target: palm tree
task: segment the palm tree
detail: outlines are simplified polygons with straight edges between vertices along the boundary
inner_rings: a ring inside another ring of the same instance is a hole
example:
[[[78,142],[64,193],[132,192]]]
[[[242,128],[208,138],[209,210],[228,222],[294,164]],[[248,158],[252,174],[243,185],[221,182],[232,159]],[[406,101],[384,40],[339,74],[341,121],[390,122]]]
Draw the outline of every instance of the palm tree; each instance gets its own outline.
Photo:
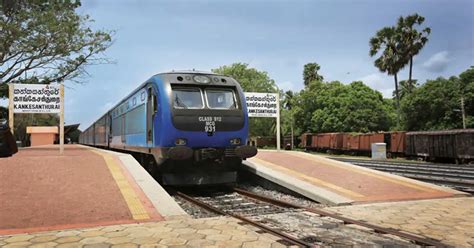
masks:
[[[283,107],[289,111],[290,111],[290,118],[291,118],[290,122],[291,132],[291,149],[294,149],[294,131],[293,126],[294,122],[293,117],[293,113],[291,112],[292,108],[294,95],[293,91],[289,90],[285,92],[284,96]]]
[[[431,28],[427,27],[420,31],[419,31],[413,26],[420,25],[424,22],[425,18],[415,13],[406,17],[399,17],[397,25],[397,32],[400,33],[401,43],[403,47],[403,53],[406,58],[409,62],[409,76],[408,83],[412,85],[412,75],[413,61],[413,57],[418,54],[427,42],[429,34],[431,33]]]
[[[381,52],[380,56],[374,61],[374,65],[382,72],[385,72],[389,75],[393,75],[395,83],[395,90],[397,102],[397,110],[398,124],[400,124],[400,99],[398,87],[398,82],[397,73],[403,68],[406,63],[406,58],[402,56],[400,52],[402,49],[400,41],[400,34],[395,27],[384,27],[376,33],[376,35],[370,39],[370,51],[369,53],[371,57],[375,56]]]
[[[316,63],[308,63],[304,65],[303,77],[305,86],[308,86],[310,82],[315,81],[323,81],[323,76],[319,75],[318,72],[320,70],[320,66]]]

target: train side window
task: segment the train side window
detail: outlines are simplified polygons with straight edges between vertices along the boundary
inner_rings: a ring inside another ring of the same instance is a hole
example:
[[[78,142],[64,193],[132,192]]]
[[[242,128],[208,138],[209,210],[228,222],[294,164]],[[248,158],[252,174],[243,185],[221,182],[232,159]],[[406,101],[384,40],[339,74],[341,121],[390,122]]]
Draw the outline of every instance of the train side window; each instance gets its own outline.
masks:
[[[157,113],[158,109],[158,107],[157,98],[155,94],[154,93],[152,97],[153,101],[152,99],[153,105],[153,113]]]

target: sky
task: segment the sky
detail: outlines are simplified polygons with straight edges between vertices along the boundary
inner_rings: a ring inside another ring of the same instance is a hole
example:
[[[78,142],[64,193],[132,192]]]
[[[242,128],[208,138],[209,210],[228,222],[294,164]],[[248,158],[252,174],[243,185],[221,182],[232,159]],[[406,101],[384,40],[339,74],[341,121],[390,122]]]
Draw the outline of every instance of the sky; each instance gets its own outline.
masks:
[[[373,64],[374,58],[369,57],[369,39],[384,26],[395,25],[398,17],[418,13],[426,18],[424,25],[432,28],[429,41],[420,53],[414,59],[414,78],[422,83],[429,79],[457,75],[474,64],[474,0],[432,0],[416,1],[412,0],[388,1],[371,0],[359,1],[301,1],[297,0],[271,1],[230,0],[225,1],[83,0],[78,12],[83,15],[87,14],[95,21],[90,24],[93,29],[114,30],[114,43],[104,55],[116,63],[88,67],[89,76],[82,85],[66,82],[66,124],[80,123],[82,131],[144,81],[157,73],[175,70],[193,69],[209,71],[220,66],[242,61],[259,70],[266,71],[281,89],[298,91],[303,88],[302,72],[304,64],[316,61],[321,67],[320,73],[328,81],[336,80],[346,83],[359,80],[380,91],[386,97],[390,97],[394,87],[393,78],[379,72]],[[405,69],[399,73],[399,79],[407,79],[409,70]]]

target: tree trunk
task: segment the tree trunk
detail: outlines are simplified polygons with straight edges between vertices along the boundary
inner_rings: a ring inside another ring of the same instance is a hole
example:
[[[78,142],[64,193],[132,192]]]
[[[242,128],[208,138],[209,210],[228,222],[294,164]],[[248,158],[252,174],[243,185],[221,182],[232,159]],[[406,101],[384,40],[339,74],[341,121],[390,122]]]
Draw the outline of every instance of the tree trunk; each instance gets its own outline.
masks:
[[[410,87],[409,88],[409,93],[411,93],[412,86],[411,79],[413,68],[413,57],[414,56],[410,57],[410,70],[408,74],[408,83]]]
[[[394,74],[395,88],[396,97],[397,111],[397,125],[399,129],[400,127],[400,101],[398,85],[397,73]]]
[[[408,89],[410,94],[412,90],[412,75],[413,61],[413,57],[410,57],[409,75],[408,84],[409,82],[409,87]]]

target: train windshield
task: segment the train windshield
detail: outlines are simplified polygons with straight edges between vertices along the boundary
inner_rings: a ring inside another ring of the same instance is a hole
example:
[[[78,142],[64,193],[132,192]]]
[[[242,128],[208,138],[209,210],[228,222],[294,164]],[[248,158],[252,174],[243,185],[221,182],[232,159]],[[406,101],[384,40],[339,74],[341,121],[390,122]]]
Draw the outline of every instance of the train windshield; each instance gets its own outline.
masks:
[[[173,94],[173,96],[174,108],[183,109],[198,109],[203,108],[203,102],[201,90],[198,88],[178,88],[172,90]]]
[[[237,107],[235,100],[234,94],[233,90],[229,89],[205,89],[207,104],[209,108],[214,109],[236,109]]]

